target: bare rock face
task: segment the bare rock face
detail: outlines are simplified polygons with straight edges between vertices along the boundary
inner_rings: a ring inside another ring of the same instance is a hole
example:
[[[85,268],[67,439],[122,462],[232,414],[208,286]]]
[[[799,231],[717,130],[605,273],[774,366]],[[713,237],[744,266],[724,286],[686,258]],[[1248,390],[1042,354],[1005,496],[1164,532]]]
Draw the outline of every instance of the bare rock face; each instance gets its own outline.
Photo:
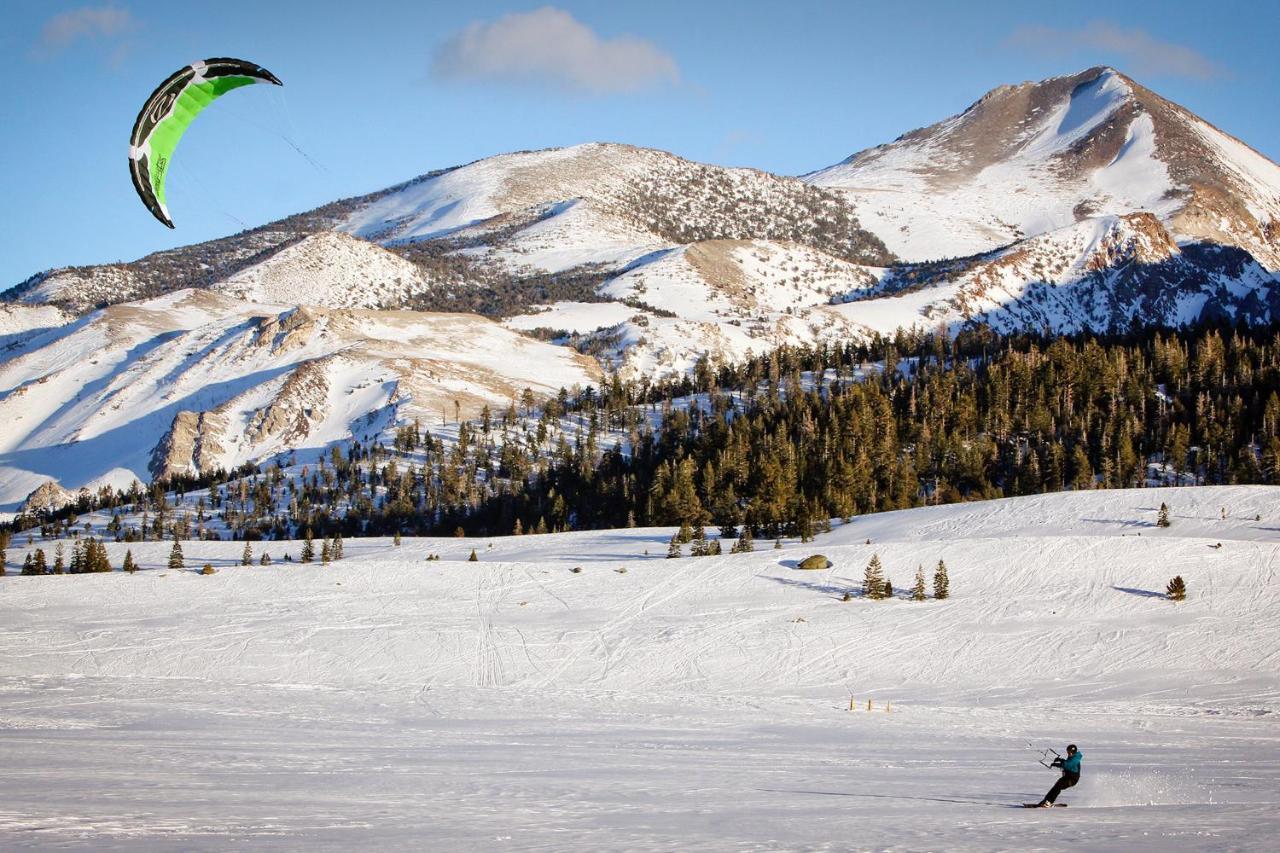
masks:
[[[37,514],[43,512],[54,512],[74,502],[77,498],[73,493],[63,488],[53,480],[49,480],[31,492],[19,508],[19,514]]]
[[[178,474],[197,475],[218,469],[223,449],[218,438],[227,426],[226,419],[217,413],[205,412],[180,411],[174,418],[172,425],[153,452],[150,470],[154,477],[162,479]]]
[[[272,402],[267,406],[255,412],[249,422],[246,432],[256,444],[271,438],[277,438],[286,445],[300,441],[309,435],[314,425],[323,422],[327,414],[327,402],[329,384],[324,367],[324,359],[302,363],[291,373]]]

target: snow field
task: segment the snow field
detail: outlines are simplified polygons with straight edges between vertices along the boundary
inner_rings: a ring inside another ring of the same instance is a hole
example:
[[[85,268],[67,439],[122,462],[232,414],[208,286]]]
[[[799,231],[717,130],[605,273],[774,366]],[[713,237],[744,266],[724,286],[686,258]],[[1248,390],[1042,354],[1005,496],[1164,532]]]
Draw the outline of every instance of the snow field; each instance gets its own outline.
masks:
[[[715,558],[663,559],[670,530],[623,530],[485,539],[346,540],[346,560],[329,566],[280,563],[299,543],[253,543],[276,561],[272,566],[236,567],[243,543],[184,542],[188,571],[163,570],[170,543],[132,544],[145,571],[126,575],[0,579],[0,725],[9,771],[0,775],[0,841],[9,848],[55,844],[106,849],[339,849],[372,843],[392,849],[920,849],[1055,847],[1077,840],[1099,849],[1261,849],[1280,826],[1279,777],[1280,491],[1271,486],[1094,491],[860,516],[814,542]],[[1062,798],[1074,808],[1045,814],[1010,807],[1040,796],[1053,780],[1029,749],[1079,742],[1087,755],[1085,781]],[[916,603],[904,599],[917,563],[930,574],[939,557],[948,563],[953,598]],[[870,554],[878,552],[901,597],[877,603],[856,597]],[[1189,600],[1175,605],[1158,594],[1175,572],[1188,580]],[[799,572],[794,562],[817,551],[835,562],[829,571]],[[1160,501],[1171,506],[1173,527],[1153,526]],[[206,560],[220,570],[207,578],[193,573]],[[11,565],[27,546],[19,539],[8,550]],[[117,565],[124,545],[108,546]]]

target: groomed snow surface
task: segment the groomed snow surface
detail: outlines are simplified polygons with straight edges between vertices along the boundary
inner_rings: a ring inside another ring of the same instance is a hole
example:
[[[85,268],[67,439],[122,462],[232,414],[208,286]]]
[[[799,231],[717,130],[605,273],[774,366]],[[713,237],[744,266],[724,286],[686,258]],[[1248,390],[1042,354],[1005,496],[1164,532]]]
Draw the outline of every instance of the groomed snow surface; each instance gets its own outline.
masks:
[[[298,543],[253,543],[274,565],[238,567],[243,543],[184,543],[188,571],[164,570],[168,542],[131,546],[145,569],[134,576],[12,577],[28,546],[22,536],[8,550],[10,576],[0,580],[0,849],[748,850],[1269,849],[1280,830],[1280,490],[1270,486],[1084,492],[859,517],[812,542],[713,558],[664,559],[669,530],[648,529],[484,539],[348,540],[344,562],[327,566],[280,562]],[[1030,748],[1082,745],[1085,779],[1061,798],[1071,809],[1025,810],[1055,779]],[[939,557],[948,563],[953,597],[917,603],[904,598],[918,564],[930,574]],[[856,594],[871,554],[879,553],[899,597],[877,603]],[[1160,594],[1174,573],[1187,579],[1188,599],[1175,605]],[[815,552],[834,561],[828,571],[798,571],[795,562]],[[1172,527],[1154,526],[1161,501],[1171,507]],[[192,571],[208,560],[219,572],[209,577]],[[124,546],[108,546],[117,566]]]

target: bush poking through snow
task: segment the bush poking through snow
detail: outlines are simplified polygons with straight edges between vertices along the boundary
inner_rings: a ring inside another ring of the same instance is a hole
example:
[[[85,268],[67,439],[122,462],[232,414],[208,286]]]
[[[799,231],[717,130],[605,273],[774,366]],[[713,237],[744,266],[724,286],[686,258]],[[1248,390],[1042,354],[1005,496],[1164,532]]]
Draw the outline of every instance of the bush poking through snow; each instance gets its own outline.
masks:
[[[1172,601],[1181,601],[1185,600],[1186,594],[1186,587],[1184,581],[1179,574],[1169,581],[1166,588],[1166,597]]]
[[[210,564],[206,562],[198,574],[205,575],[210,575],[215,574],[217,570]]]
[[[1159,508],[1157,522],[1157,526],[1161,528],[1166,528],[1170,527],[1171,523],[1169,515],[1169,510],[1168,505],[1162,502]]]

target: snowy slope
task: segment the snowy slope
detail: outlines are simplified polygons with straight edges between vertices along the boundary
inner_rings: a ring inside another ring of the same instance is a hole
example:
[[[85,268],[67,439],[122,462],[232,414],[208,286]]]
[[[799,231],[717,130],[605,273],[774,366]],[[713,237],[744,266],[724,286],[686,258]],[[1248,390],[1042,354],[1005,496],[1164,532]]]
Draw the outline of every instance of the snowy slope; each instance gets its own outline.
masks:
[[[401,305],[408,297],[426,288],[421,272],[413,264],[377,246],[339,232],[321,232],[304,238],[255,265],[243,269],[213,286],[212,290],[252,302],[278,304],[313,305],[337,308],[372,308]]]
[[[0,505],[12,508],[41,483],[53,478],[69,489],[106,482],[118,489],[163,473],[229,468],[297,447],[319,447],[356,435],[378,432],[401,418],[431,420],[458,401],[465,416],[474,417],[482,405],[506,405],[527,387],[542,395],[596,380],[596,365],[573,351],[524,338],[474,315],[295,308],[255,304],[203,291],[183,291],[156,299],[108,308],[70,326],[26,342],[0,366]]]
[[[1017,242],[991,253],[957,261],[895,269],[883,277],[877,287],[851,292],[841,304],[828,309],[849,321],[887,334],[902,326],[957,328],[965,323],[981,322],[1003,332],[1031,329],[1062,333],[1085,331],[1122,331],[1144,323],[1172,327],[1219,319],[1263,325],[1280,317],[1280,291],[1276,277],[1239,250],[1224,247],[1180,246],[1150,212],[1120,216],[1094,217]]]
[[[1280,269],[1276,222],[1280,222],[1280,167],[1244,144],[1110,68],[1094,68],[1075,75],[995,89],[963,113],[806,176],[813,184],[844,189],[865,224],[903,258],[919,261],[975,254],[1023,238],[1066,226],[1084,217],[1149,210],[1161,218],[1180,241],[1207,241],[1245,248],[1271,270]]]
[[[1122,839],[1126,849],[1264,849],[1280,826],[1277,651],[1280,491],[1271,486],[1084,492],[861,516],[812,543],[713,558],[663,560],[669,530],[632,530],[473,540],[348,541],[346,560],[329,566],[280,563],[299,543],[253,543],[277,561],[271,566],[236,567],[242,543],[183,542],[188,566],[215,565],[215,576],[163,570],[171,543],[132,544],[140,574],[0,579],[0,675],[8,773],[0,775],[0,840],[132,846],[334,848],[375,841],[384,847],[571,849],[830,848],[835,837],[858,847],[922,849],[1062,848],[1085,838]],[[1015,805],[1041,795],[1052,780],[1026,746],[1061,748],[1067,740],[1083,744],[1086,775],[1061,814],[1026,813]],[[939,558],[948,564],[953,597],[916,603],[901,596],[918,564],[930,570]],[[879,603],[857,597],[863,568],[873,553],[881,557],[900,597]],[[1175,605],[1158,595],[1175,572],[1188,581],[1188,601]],[[794,562],[817,551],[834,561],[829,571],[798,571]],[[1171,506],[1172,527],[1154,527],[1160,501]],[[101,791],[101,781],[127,772],[132,783]],[[28,545],[9,549],[11,567]]]

